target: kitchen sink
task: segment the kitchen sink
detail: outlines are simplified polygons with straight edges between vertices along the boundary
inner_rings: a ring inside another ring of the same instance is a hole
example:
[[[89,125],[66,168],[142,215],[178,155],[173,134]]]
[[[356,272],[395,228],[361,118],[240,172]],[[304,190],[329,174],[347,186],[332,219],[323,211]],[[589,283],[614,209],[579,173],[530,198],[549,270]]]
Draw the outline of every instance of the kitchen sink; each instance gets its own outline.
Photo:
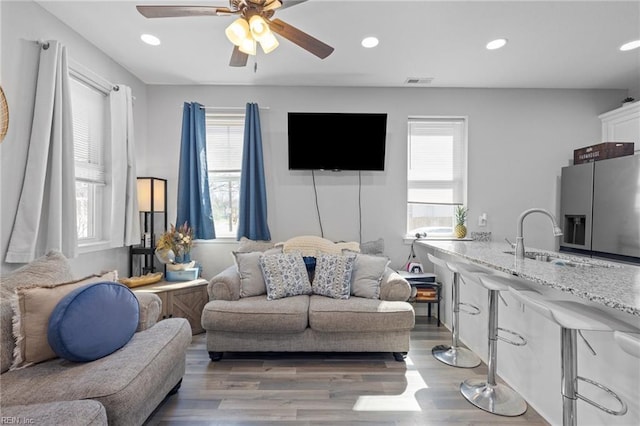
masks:
[[[588,268],[593,267],[615,267],[615,265],[604,262],[597,262],[589,260],[585,260],[572,258],[572,259],[557,256],[544,252],[526,251],[525,254],[525,258],[552,264],[557,266],[576,267],[584,267]],[[515,255],[515,251],[506,251],[503,253]]]

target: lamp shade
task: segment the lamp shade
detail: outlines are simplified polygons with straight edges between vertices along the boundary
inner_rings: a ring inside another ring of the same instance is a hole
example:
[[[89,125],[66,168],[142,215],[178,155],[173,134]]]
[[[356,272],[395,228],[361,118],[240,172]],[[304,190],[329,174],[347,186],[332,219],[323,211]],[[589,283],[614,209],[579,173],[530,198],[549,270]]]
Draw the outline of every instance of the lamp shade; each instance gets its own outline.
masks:
[[[262,37],[264,37],[271,33],[271,32],[266,22],[260,15],[255,15],[250,18],[249,23],[250,30],[253,37],[256,41],[261,41]]]
[[[262,38],[259,42],[265,54],[267,54],[276,49],[279,45],[279,43],[273,33],[269,32],[270,33],[266,35],[262,37]]]
[[[243,40],[238,49],[242,52],[247,54],[250,55],[256,55],[256,41],[252,38],[250,34],[249,33],[248,37]]]
[[[140,212],[165,212],[166,186],[166,180],[152,177],[141,177],[137,179],[138,201],[138,207]]]
[[[248,22],[243,18],[238,18],[231,24],[226,28],[225,33],[228,39],[235,45],[240,47],[242,45],[243,41],[250,37],[250,31]]]

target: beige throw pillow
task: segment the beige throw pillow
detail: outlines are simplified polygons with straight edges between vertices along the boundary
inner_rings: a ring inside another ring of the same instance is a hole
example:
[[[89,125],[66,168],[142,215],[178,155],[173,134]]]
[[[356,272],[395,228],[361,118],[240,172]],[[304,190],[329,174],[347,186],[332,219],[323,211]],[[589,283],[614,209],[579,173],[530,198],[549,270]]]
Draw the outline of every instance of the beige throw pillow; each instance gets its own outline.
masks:
[[[92,283],[117,280],[117,271],[111,271],[100,275],[93,275],[77,281],[46,286],[21,287],[16,289],[16,293],[13,303],[14,316],[13,321],[13,333],[16,344],[11,370],[22,368],[57,357],[49,345],[47,335],[49,317],[61,299],[75,289]]]
[[[252,240],[242,236],[239,242],[238,252],[248,253],[249,252],[257,252],[255,251],[263,252],[268,250],[274,247],[274,243],[270,241],[258,240]]]
[[[353,271],[351,278],[351,294],[355,296],[373,299],[379,299],[380,295],[380,289],[381,281],[387,266],[390,262],[387,258],[372,255],[358,254],[355,260]]]

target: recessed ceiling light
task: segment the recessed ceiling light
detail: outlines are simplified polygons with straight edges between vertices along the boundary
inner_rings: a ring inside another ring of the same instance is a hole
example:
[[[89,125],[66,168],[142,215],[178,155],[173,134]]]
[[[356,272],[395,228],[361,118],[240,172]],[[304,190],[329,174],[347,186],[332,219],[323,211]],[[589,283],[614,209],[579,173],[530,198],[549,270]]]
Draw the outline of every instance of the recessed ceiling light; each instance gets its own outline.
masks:
[[[500,38],[502,39],[496,39],[487,43],[486,48],[489,50],[493,50],[498,49],[506,45],[507,43],[507,39]]]
[[[640,40],[636,40],[629,42],[622,45],[619,49],[622,51],[627,51],[635,49],[639,47],[640,47]]]
[[[378,45],[379,44],[379,40],[375,37],[371,36],[369,37],[365,37],[362,41],[361,43],[363,47],[368,48],[372,48]]]
[[[155,46],[160,45],[160,39],[150,34],[142,34],[140,37],[142,41],[150,45]]]

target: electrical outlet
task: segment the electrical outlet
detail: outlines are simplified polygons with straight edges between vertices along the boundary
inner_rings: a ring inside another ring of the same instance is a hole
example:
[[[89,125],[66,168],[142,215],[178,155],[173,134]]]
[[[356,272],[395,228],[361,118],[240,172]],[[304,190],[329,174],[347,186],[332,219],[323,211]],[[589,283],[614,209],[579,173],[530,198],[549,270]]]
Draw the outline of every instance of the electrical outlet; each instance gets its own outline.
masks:
[[[481,213],[483,214],[478,217],[478,226],[483,227],[487,226],[487,214],[485,213]]]

